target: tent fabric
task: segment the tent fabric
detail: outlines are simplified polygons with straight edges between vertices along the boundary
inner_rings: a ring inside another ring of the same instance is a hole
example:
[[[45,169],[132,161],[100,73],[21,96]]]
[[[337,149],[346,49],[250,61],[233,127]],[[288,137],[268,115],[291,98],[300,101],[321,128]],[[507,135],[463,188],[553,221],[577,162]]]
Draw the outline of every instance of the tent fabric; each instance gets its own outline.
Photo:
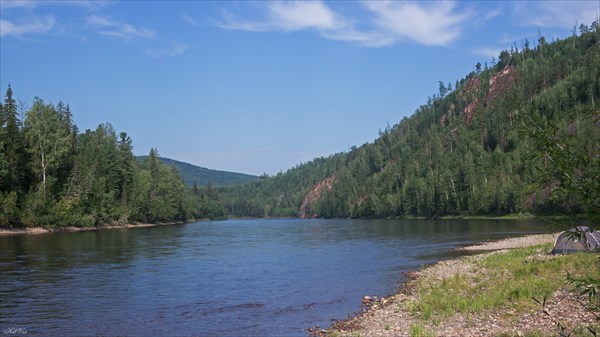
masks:
[[[600,251],[600,231],[595,231],[586,226],[578,226],[566,231],[560,233],[557,238],[552,252],[554,254],[560,254],[595,251]],[[574,237],[572,235],[580,235],[580,238]]]

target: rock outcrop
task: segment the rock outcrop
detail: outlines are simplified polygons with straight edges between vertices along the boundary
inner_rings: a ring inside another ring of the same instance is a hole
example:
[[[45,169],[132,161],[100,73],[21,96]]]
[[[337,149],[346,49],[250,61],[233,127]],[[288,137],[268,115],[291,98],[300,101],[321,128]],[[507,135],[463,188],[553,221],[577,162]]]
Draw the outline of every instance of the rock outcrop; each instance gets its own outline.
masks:
[[[486,91],[482,101],[479,99],[482,86],[481,80],[476,76],[472,77],[464,88],[459,95],[467,102],[463,110],[463,122],[466,124],[470,124],[475,114],[480,103],[483,103],[483,107],[493,107],[496,101],[513,89],[516,84],[517,78],[516,73],[513,67],[507,65],[507,66],[490,78],[488,84],[488,90]]]
[[[481,81],[478,76],[473,76],[468,82],[464,89],[461,93],[462,98],[468,103],[463,110],[463,123],[469,124],[474,116],[476,108],[479,103],[478,94],[481,90]]]
[[[314,201],[318,200],[320,198],[323,188],[331,189],[336,179],[336,176],[331,176],[318,183],[308,192],[303,201],[298,212],[298,218],[304,219],[307,218],[313,218],[317,215],[313,212],[311,207]]]
[[[514,69],[510,66],[506,66],[500,71],[489,79],[489,88],[483,100],[484,106],[488,107],[492,107],[497,99],[507,94],[516,84],[517,77]]]

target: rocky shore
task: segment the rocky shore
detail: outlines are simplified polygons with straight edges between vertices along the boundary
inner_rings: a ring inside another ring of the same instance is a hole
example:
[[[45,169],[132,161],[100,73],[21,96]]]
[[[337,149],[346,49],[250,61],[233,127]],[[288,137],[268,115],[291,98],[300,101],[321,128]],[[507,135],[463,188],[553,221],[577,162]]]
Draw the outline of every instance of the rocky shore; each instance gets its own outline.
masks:
[[[65,227],[53,227],[49,228],[39,227],[17,228],[0,228],[0,236],[13,235],[38,234],[54,233],[59,232],[69,232],[92,231],[108,229],[127,228],[136,228],[160,226],[179,224],[183,222],[167,222],[165,223],[158,223],[154,224],[148,223],[138,223],[122,225],[107,225],[95,227],[75,227],[71,226]]]
[[[443,261],[422,269],[409,273],[410,280],[402,287],[398,294],[385,298],[378,298],[374,296],[364,296],[363,301],[363,310],[355,316],[346,320],[335,322],[328,330],[311,329],[311,336],[326,336],[347,337],[366,336],[372,337],[383,336],[517,336],[531,335],[536,336],[557,335],[559,331],[558,322],[567,329],[587,332],[587,327],[591,326],[598,330],[598,322],[595,316],[585,308],[585,304],[566,284],[546,299],[545,306],[536,306],[531,298],[532,308],[523,311],[516,310],[510,306],[467,313],[456,312],[446,317],[419,318],[411,308],[414,303],[419,300],[418,284],[423,281],[443,283],[455,276],[470,280],[483,280],[484,283],[493,285],[494,280],[486,278],[486,274],[477,266],[477,260],[495,254],[504,254],[513,249],[553,243],[557,234],[547,234],[513,238],[480,244],[459,249],[467,251],[483,251],[481,254]],[[525,259],[549,260],[556,258],[541,247],[531,256]]]

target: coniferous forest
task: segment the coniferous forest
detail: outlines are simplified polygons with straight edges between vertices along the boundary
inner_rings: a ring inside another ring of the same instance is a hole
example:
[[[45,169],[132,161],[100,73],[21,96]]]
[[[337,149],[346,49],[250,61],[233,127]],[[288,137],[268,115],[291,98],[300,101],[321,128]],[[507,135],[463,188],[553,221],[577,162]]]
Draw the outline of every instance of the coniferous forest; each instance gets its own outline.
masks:
[[[110,124],[101,124],[94,130],[78,131],[69,105],[60,102],[54,106],[37,97],[26,112],[16,104],[11,87],[7,89],[0,116],[0,226],[88,226],[137,222],[183,221],[187,219],[234,217],[339,217],[347,218],[432,217],[451,215],[498,215],[516,213],[552,214],[561,213],[578,214],[598,210],[600,171],[600,31],[595,21],[591,26],[574,27],[572,36],[562,40],[547,41],[541,34],[536,41],[524,40],[501,53],[491,64],[476,64],[470,74],[454,83],[439,82],[439,90],[410,116],[382,130],[374,141],[325,158],[318,158],[271,177],[264,175],[254,182],[228,187],[186,187],[176,170],[161,163],[154,148],[142,162],[134,158],[131,138],[124,132],[117,133]]]

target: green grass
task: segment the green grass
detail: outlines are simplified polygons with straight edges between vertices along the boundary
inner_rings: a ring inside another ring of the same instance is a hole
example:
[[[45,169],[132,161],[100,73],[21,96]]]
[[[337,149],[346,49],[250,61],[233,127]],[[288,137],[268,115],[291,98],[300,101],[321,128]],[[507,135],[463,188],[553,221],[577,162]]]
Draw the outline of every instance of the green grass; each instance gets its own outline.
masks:
[[[410,336],[413,337],[435,337],[435,333],[427,328],[419,324],[412,324],[410,328]]]
[[[591,277],[600,278],[600,265],[599,260],[595,254],[577,254],[551,257],[546,254],[551,248],[551,244],[528,248],[518,249],[502,254],[494,254],[480,259],[468,258],[475,266],[477,273],[473,275],[458,274],[444,279],[440,281],[420,280],[417,285],[417,289],[420,299],[410,303],[409,307],[413,315],[424,320],[437,319],[448,317],[457,312],[464,313],[477,313],[487,309],[504,308],[513,308],[516,315],[530,310],[538,305],[532,298],[542,299],[562,287],[567,287],[566,282],[567,271],[577,277]]]

